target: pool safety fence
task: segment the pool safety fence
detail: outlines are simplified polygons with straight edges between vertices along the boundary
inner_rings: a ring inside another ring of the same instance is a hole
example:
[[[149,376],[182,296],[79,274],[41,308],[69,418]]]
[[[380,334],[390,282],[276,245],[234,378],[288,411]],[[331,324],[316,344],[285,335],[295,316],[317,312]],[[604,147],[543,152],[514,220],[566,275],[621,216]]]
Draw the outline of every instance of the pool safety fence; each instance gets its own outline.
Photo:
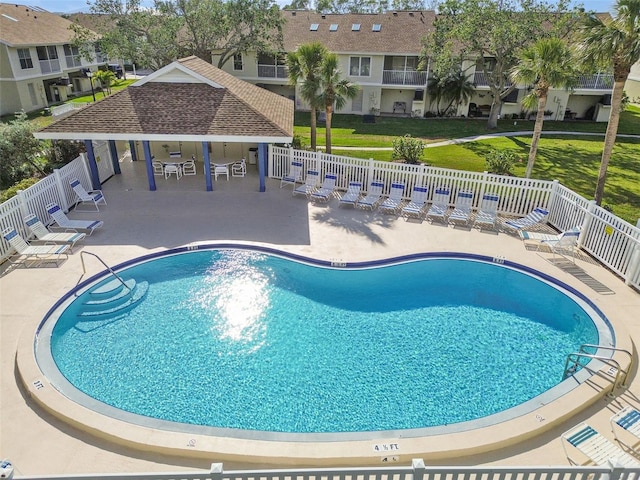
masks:
[[[328,172],[337,173],[336,190],[346,191],[350,181],[361,181],[365,195],[373,180],[384,183],[383,195],[389,195],[392,182],[401,182],[405,184],[404,199],[408,201],[414,186],[426,186],[428,190],[427,202],[431,202],[437,187],[446,186],[451,190],[450,201],[452,206],[459,191],[470,191],[474,193],[471,211],[477,211],[485,193],[496,194],[499,198],[497,213],[504,217],[523,217],[537,206],[549,210],[548,223],[560,232],[580,226],[581,230],[577,246],[623,279],[628,285],[640,290],[640,228],[634,226],[555,181],[540,180],[440,168],[429,166],[378,161],[268,145],[268,177],[279,179],[288,171],[292,160],[301,161],[304,173],[309,169],[317,170],[321,179]],[[67,180],[76,177],[85,185],[91,185],[88,160],[84,154],[0,205],[0,228],[14,227],[25,239],[29,236],[22,218],[33,212],[47,224],[50,219],[45,207],[49,202],[56,202],[66,213],[72,206],[75,195]],[[101,183],[114,174],[112,152],[107,142],[94,142],[93,147]],[[4,239],[0,239],[0,261],[4,261],[11,253],[11,248]]]
[[[423,459],[413,459],[410,466],[391,466],[351,468],[247,470],[224,471],[222,463],[213,463],[210,470],[171,472],[162,473],[154,472],[124,474],[120,473],[45,475],[30,476],[20,475],[13,477],[17,480],[174,480],[481,480],[629,480],[640,476],[640,467],[624,468],[612,463],[606,466],[564,466],[524,467],[512,466],[506,467],[486,466],[444,466],[434,467],[426,466]],[[382,463],[389,461],[389,457],[381,457],[378,461]],[[15,466],[15,470],[19,473],[19,466]]]

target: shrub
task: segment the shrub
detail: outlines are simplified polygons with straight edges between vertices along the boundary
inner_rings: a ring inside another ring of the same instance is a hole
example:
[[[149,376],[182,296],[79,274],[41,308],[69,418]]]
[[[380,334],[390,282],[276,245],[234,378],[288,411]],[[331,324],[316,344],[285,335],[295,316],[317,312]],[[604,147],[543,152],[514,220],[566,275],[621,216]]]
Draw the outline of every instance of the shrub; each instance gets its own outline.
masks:
[[[4,202],[15,196],[20,190],[24,190],[38,182],[40,180],[37,178],[26,178],[15,184],[3,191],[0,195],[0,202]]]
[[[511,175],[513,167],[519,160],[519,159],[516,153],[510,150],[494,150],[485,155],[485,163],[487,171],[490,173],[502,175]]]
[[[413,138],[409,133],[404,136],[395,138],[393,141],[393,158],[398,159],[404,159],[406,163],[414,164],[418,163],[423,153],[423,150],[425,146],[423,142],[417,138]]]

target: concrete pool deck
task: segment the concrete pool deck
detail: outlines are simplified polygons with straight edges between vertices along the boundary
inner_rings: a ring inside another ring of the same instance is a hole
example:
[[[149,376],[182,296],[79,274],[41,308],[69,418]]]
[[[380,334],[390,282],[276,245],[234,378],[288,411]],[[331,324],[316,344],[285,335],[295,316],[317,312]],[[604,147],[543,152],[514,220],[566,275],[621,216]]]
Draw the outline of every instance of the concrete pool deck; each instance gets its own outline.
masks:
[[[574,269],[572,262],[554,266],[551,255],[531,250],[515,235],[410,221],[373,212],[341,208],[335,199],[327,205],[314,205],[299,197],[292,197],[290,187],[279,189],[279,181],[267,180],[267,192],[258,193],[256,176],[214,181],[215,192],[206,192],[200,166],[198,176],[166,179],[156,176],[158,191],[148,191],[143,165],[123,162],[123,175],[115,176],[102,186],[109,204],[98,212],[70,212],[70,218],[103,219],[105,226],[84,241],[60,268],[11,269],[0,277],[1,325],[0,457],[10,459],[16,468],[16,473],[24,475],[109,472],[175,471],[183,469],[208,468],[212,462],[221,461],[215,454],[200,459],[144,451],[100,438],[58,419],[35,402],[27,388],[22,385],[16,365],[16,353],[27,355],[36,327],[52,305],[78,282],[82,274],[79,250],[95,253],[111,266],[150,252],[196,243],[207,243],[226,240],[256,243],[303,255],[334,261],[363,261],[420,252],[461,252],[504,257],[553,276],[585,294],[610,318],[624,345],[631,349],[630,337],[637,343],[640,338],[640,294],[626,286],[623,281],[581,253]],[[617,389],[615,398],[604,397],[570,418],[562,419],[531,438],[484,453],[437,459],[425,457],[426,463],[433,465],[568,465],[560,440],[561,433],[584,420],[612,440],[608,418],[626,404],[640,409],[640,381],[635,367],[630,376],[629,387]],[[256,456],[255,462],[223,460],[226,469],[259,467],[274,465]],[[410,462],[412,446],[402,441],[398,453],[403,464]],[[540,417],[523,418],[522,422],[552,422],[555,406]],[[89,276],[104,269],[96,260],[85,256]],[[508,437],[513,426],[497,426],[492,435]],[[295,444],[277,452],[284,457],[297,455]],[[380,464],[381,455],[374,453],[369,441],[370,465]],[[476,431],[464,434],[469,442],[484,441]],[[150,441],[159,436],[157,432],[148,432]],[[446,439],[439,439],[442,448],[447,447]],[[79,409],[76,417],[82,418],[85,412]],[[115,423],[108,428],[117,430],[121,427]]]

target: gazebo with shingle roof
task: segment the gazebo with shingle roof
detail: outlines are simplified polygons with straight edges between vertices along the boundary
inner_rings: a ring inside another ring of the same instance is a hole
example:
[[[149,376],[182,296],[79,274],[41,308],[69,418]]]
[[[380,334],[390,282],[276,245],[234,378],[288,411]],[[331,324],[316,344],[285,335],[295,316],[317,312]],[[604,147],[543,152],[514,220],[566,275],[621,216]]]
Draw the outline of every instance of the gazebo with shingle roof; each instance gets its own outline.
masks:
[[[212,191],[209,143],[217,142],[258,144],[258,167],[260,178],[260,192],[265,190],[267,144],[272,143],[291,143],[293,136],[294,105],[293,101],[236,78],[195,56],[191,56],[172,63],[113,95],[73,113],[34,133],[35,137],[41,139],[84,140],[87,147],[93,186],[98,189],[100,184],[92,146],[93,141],[109,141],[112,153],[115,149],[115,141],[142,141],[150,190],[156,190],[149,141],[202,142],[207,191]],[[119,174],[116,153],[113,168]]]

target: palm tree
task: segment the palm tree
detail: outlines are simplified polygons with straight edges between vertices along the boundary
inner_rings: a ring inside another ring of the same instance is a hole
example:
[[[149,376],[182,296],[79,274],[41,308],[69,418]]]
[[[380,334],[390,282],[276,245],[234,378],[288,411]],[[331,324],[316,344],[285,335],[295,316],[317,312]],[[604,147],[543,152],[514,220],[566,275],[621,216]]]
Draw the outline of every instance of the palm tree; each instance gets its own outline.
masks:
[[[316,114],[318,106],[316,102],[319,88],[319,80],[320,68],[328,51],[321,43],[316,42],[314,43],[304,44],[299,46],[296,51],[288,53],[287,58],[288,75],[290,84],[295,85],[301,81],[300,90],[301,97],[310,105],[310,125],[311,147],[312,151],[316,149]]]
[[[347,99],[352,99],[357,95],[359,88],[357,85],[346,79],[341,79],[341,72],[338,66],[338,57],[335,53],[330,53],[325,56],[321,69],[319,88],[319,94],[316,100],[324,106],[326,113],[326,152],[331,154],[331,124],[334,108],[339,110],[345,106]]]
[[[603,197],[607,171],[608,166],[617,134],[623,96],[623,89],[633,64],[640,58],[640,0],[618,0],[613,8],[617,14],[612,20],[603,20],[595,15],[590,15],[586,20],[581,32],[580,50],[587,63],[598,65],[607,65],[613,68],[614,83],[611,102],[611,112],[605,136],[604,145],[594,198],[597,204],[601,203]]]
[[[455,104],[455,111],[457,112],[458,108],[461,103],[468,103],[472,96],[475,90],[473,83],[471,82],[463,71],[457,70],[446,76],[443,88],[443,97],[449,100],[448,110]]]
[[[525,176],[530,179],[535,161],[539,140],[541,135],[549,90],[552,86],[558,88],[571,88],[576,84],[577,74],[571,50],[562,40],[555,38],[539,39],[522,53],[519,64],[512,69],[511,74],[514,83],[527,84],[533,84],[533,90],[525,99],[523,103],[525,107],[529,108],[537,103],[537,114],[528,159]]]

